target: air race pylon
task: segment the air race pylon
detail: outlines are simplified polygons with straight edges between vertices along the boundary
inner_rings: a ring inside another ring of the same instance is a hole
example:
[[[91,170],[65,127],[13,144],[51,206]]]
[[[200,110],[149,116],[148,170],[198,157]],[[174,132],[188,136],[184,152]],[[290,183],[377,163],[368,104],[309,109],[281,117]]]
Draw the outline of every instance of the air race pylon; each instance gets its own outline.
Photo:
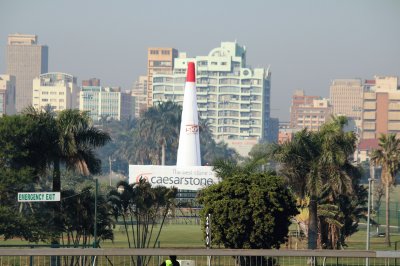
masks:
[[[195,64],[192,62],[188,62],[187,76],[184,91],[183,109],[182,110],[180,134],[177,158],[177,167],[196,166],[201,166],[201,159],[199,135],[198,115],[197,106],[196,86],[195,69]]]

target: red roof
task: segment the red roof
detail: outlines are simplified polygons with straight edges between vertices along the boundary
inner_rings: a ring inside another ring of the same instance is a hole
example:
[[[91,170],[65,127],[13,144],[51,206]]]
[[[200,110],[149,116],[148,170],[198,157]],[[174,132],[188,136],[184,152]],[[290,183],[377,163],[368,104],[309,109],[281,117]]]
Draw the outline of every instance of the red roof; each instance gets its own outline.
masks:
[[[361,150],[370,150],[379,148],[379,140],[377,139],[364,139],[362,140],[361,140],[358,146],[358,149]]]

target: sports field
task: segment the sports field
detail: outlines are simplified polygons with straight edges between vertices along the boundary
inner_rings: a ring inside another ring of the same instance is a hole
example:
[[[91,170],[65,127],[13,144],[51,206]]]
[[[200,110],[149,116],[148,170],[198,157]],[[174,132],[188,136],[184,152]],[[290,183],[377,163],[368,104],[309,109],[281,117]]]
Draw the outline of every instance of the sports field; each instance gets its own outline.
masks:
[[[154,247],[171,247],[184,248],[205,247],[202,234],[201,225],[188,218],[183,220],[174,220],[165,224],[160,236],[159,240]],[[391,190],[391,238],[392,246],[388,248],[384,243],[384,237],[378,236],[376,227],[371,226],[370,250],[400,250],[400,205],[398,204],[400,195],[400,188],[399,186]],[[357,249],[361,250],[365,249],[366,237],[366,228],[365,221],[361,221],[358,232],[349,238],[347,242],[348,246],[344,249]],[[114,231],[114,241],[104,241],[100,243],[102,247],[129,247],[123,226],[117,225]],[[291,237],[287,246],[283,246],[280,248],[288,248],[295,249],[296,247],[300,249],[305,248],[307,244],[305,239],[299,239],[295,237]],[[379,233],[384,233],[385,229],[385,220],[384,216],[385,212],[384,198],[382,200],[379,214],[379,218],[373,217],[382,224],[379,228]],[[33,244],[19,239],[15,239],[4,241],[0,236],[0,246],[15,245],[20,245]],[[47,244],[45,243],[37,243],[40,244]]]
[[[156,243],[156,247],[167,248],[175,247],[178,248],[201,248],[205,246],[200,225],[192,224],[166,224],[163,229],[158,242]],[[392,231],[391,238],[392,246],[388,248],[384,243],[384,237],[378,237],[373,231],[370,238],[370,250],[400,250],[400,233],[394,232],[398,229]],[[114,241],[103,241],[100,243],[101,247],[107,248],[127,248],[128,244],[125,232],[121,226],[116,226],[114,233]],[[344,249],[350,249],[365,250],[366,236],[365,226],[360,226],[360,231],[355,234],[348,239],[348,246]],[[292,236],[287,246],[283,245],[280,247],[283,249],[287,248],[296,249],[294,248],[305,249],[307,244],[306,239],[299,239]],[[4,246],[9,245],[26,245],[30,243],[17,239],[4,241],[0,240],[0,245]],[[383,232],[384,228],[382,227],[380,231]],[[37,243],[41,245],[46,243]]]
[[[164,248],[171,247],[182,247],[186,248],[203,247],[205,246],[200,225],[186,224],[171,224],[164,227],[159,240],[159,243],[156,243],[156,247],[160,247]],[[384,237],[379,237],[371,233],[370,242],[370,250],[394,250],[395,248],[400,249],[400,234],[395,232],[391,234],[392,247],[387,248],[384,243]],[[366,232],[362,225],[359,231],[348,239],[348,244],[349,246],[344,249],[356,249],[361,250],[365,249],[366,237]],[[115,238],[114,242],[108,241],[102,243],[102,247],[128,247],[126,239],[125,232],[119,229],[115,230]],[[297,239],[296,237],[292,237],[290,241],[290,246],[283,246],[280,248],[290,248],[295,249],[297,245],[298,249],[306,248],[306,239]]]

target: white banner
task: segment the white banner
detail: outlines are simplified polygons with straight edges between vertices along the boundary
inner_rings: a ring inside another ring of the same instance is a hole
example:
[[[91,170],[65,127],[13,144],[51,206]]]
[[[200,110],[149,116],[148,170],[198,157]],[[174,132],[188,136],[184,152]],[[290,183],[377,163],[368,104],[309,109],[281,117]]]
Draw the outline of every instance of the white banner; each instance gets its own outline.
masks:
[[[187,190],[199,190],[205,187],[220,182],[213,171],[211,166],[192,166],[184,167],[151,165],[129,165],[129,184],[137,183],[142,178],[146,179],[153,186],[177,187],[178,189]]]

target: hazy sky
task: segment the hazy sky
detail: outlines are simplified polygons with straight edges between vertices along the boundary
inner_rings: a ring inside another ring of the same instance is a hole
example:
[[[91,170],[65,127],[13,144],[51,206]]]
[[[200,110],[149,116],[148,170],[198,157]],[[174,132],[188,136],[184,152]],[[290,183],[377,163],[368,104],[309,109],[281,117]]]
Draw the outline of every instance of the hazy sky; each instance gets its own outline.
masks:
[[[5,53],[8,33],[38,34],[40,43],[49,45],[49,71],[65,72],[77,76],[79,80],[97,77],[101,79],[102,85],[119,86],[129,90],[139,75],[146,73],[147,47],[174,47],[190,56],[205,55],[223,41],[236,41],[247,48],[247,64],[253,67],[267,67],[271,64],[272,78],[271,105],[272,116],[288,121],[291,95],[295,89],[304,89],[308,95],[319,95],[328,97],[330,80],[340,78],[370,78],[374,75],[391,75],[400,76],[400,0],[325,1],[317,0],[272,1],[262,0],[253,1],[183,0],[131,0],[127,1],[71,0],[62,1],[50,0],[0,0],[0,73],[5,73]]]

